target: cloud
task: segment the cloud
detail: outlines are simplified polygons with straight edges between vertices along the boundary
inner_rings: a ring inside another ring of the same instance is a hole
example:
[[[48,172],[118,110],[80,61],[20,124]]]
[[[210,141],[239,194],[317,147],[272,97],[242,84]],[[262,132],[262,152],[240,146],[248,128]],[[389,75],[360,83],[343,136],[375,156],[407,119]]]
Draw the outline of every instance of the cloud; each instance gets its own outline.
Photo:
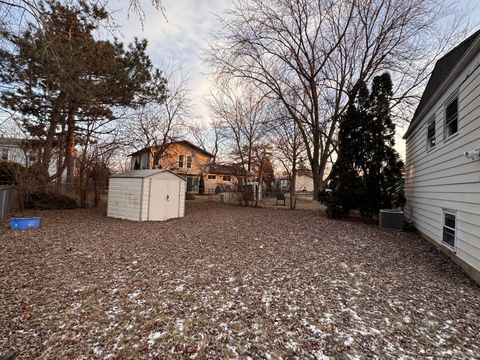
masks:
[[[208,113],[203,100],[208,93],[210,85],[201,57],[202,51],[206,46],[209,35],[218,25],[214,14],[220,14],[233,4],[227,0],[164,0],[165,16],[151,5],[151,1],[143,1],[141,5],[145,13],[145,20],[143,27],[138,16],[134,14],[128,15],[128,8],[129,0],[122,0],[117,3],[109,4],[114,11],[114,19],[121,27],[121,31],[125,41],[131,41],[135,37],[148,39],[149,45],[148,52],[154,63],[160,67],[173,62],[181,63],[190,80],[189,85],[194,108],[197,116],[207,121]]]

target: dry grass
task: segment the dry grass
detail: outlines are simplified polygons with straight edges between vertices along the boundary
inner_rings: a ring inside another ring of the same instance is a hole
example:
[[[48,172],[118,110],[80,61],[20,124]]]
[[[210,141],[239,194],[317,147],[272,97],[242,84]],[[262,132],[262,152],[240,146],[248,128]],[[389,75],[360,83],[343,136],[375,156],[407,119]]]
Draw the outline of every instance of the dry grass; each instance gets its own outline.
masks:
[[[480,358],[480,289],[455,265],[418,236],[408,233],[385,232],[373,226],[360,223],[331,221],[314,212],[245,208],[204,203],[190,203],[185,218],[161,223],[138,223],[106,218],[103,213],[91,210],[78,210],[41,212],[43,224],[40,229],[26,232],[12,232],[4,224],[0,230],[0,355],[10,352],[22,359],[161,358],[250,358],[254,359],[301,358],[331,359],[371,358]]]

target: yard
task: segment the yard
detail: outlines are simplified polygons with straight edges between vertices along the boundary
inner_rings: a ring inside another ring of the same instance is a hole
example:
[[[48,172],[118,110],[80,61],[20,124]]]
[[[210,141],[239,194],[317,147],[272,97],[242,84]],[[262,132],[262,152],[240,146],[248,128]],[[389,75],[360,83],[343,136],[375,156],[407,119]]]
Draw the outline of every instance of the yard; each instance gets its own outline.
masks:
[[[383,231],[374,226],[357,221],[346,222],[332,221],[312,211],[295,211],[268,209],[252,209],[208,203],[189,203],[186,218],[160,223],[138,223],[107,218],[101,211],[79,210],[42,212],[43,227],[27,232],[12,232],[3,224],[0,230],[0,357],[15,354],[21,359],[125,358],[241,358],[264,359],[293,358],[340,359],[363,358],[480,358],[480,289],[452,262],[415,234]]]

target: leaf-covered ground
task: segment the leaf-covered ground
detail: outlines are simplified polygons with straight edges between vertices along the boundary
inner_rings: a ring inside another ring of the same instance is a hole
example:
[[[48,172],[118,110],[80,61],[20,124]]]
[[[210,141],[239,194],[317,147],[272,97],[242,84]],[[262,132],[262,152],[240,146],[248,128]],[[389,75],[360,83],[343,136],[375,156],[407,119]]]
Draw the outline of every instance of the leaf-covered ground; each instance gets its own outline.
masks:
[[[342,359],[365,358],[391,359],[426,358],[480,358],[480,289],[454,264],[417,235],[383,231],[374,226],[358,222],[332,221],[315,212],[266,209],[253,209],[201,203],[188,205],[186,218],[157,223],[139,223],[107,218],[99,210],[41,211],[42,227],[31,232],[10,231],[4,223],[0,230],[0,356],[16,356],[20,359],[116,359],[163,358]]]

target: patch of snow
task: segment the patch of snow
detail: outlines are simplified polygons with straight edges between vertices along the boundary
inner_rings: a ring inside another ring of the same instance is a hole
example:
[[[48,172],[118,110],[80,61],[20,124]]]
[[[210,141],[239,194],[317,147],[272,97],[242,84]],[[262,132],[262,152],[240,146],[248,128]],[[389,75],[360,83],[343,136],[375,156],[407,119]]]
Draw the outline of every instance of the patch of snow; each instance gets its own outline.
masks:
[[[347,346],[347,347],[352,345],[354,340],[353,337],[350,336],[344,341],[344,345]]]
[[[136,298],[140,295],[140,290],[137,289],[135,292],[128,294],[129,299],[132,300]]]
[[[330,360],[330,357],[324,354],[323,351],[319,350],[314,353],[314,355],[315,359],[320,360]]]
[[[180,333],[183,334],[184,328],[184,324],[183,320],[177,320],[176,325],[177,328]]]
[[[233,354],[234,358],[239,358],[239,355],[237,351],[237,348],[234,346],[227,344],[227,347],[229,351]]]
[[[158,340],[162,335],[162,333],[160,332],[153,332],[152,334],[151,332],[148,338],[148,344],[151,346],[153,346],[157,339]]]

